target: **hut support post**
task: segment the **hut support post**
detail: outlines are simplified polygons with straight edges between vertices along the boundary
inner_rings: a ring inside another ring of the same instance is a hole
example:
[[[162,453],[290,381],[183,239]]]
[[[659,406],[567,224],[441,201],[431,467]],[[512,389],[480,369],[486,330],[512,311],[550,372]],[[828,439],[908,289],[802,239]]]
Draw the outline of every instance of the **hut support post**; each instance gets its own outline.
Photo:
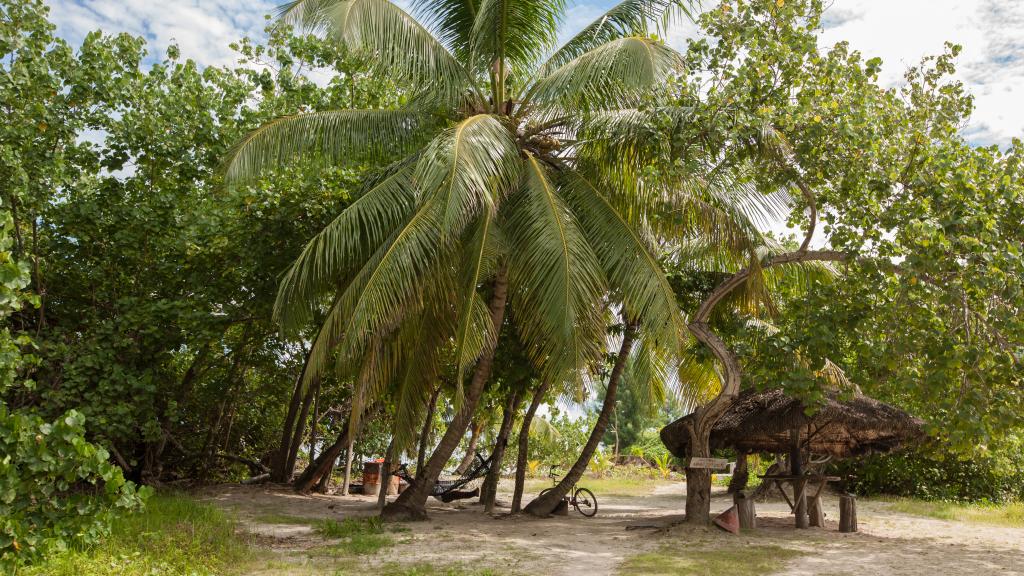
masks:
[[[752,530],[756,529],[756,515],[754,499],[747,491],[741,490],[734,493],[734,504],[736,506],[740,529],[744,531]]]
[[[849,494],[840,496],[839,500],[840,510],[840,514],[839,531],[845,533],[850,533],[857,532],[856,500],[854,496]]]
[[[819,493],[811,496],[808,503],[809,513],[809,525],[815,527],[824,527],[824,513],[823,511],[820,491]]]

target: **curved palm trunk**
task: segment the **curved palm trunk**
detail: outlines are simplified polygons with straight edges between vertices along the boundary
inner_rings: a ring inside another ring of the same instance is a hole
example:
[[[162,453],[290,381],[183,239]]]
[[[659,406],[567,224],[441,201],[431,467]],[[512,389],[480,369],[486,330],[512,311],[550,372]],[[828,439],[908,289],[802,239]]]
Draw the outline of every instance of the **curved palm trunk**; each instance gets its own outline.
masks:
[[[473,422],[470,427],[471,431],[470,439],[464,457],[453,473],[457,475],[461,475],[467,472],[473,464],[476,454],[480,435],[482,431],[482,427],[478,422]]]
[[[627,324],[619,352],[610,375],[603,405],[590,436],[577,460],[567,473],[555,487],[532,501],[527,505],[524,511],[532,515],[544,517],[550,515],[558,504],[580,479],[588,466],[605,432],[615,406],[615,398],[636,332],[636,324]]]
[[[491,453],[491,466],[481,488],[480,501],[485,507],[485,513],[491,513],[494,507],[497,487],[501,474],[503,460],[508,441],[518,408],[521,394],[519,390],[515,390],[510,396],[503,410],[503,417],[495,443]]]
[[[426,451],[429,444],[429,439],[433,431],[433,424],[438,400],[442,384],[438,383],[431,396],[426,413],[423,427],[421,431],[417,457],[416,473],[418,477],[422,472],[426,458]]]
[[[524,488],[526,468],[528,457],[530,427],[535,414],[547,391],[550,386],[550,380],[545,379],[536,391],[522,422],[518,438],[518,447],[515,484],[511,509],[512,514],[520,513],[521,508],[521,501]]]
[[[408,488],[393,502],[384,507],[380,515],[387,520],[425,520],[427,516],[425,506],[437,480],[468,427],[477,407],[485,385],[491,374],[497,342],[493,342],[481,355],[474,370],[472,379],[466,391],[462,407],[452,420],[434,452],[426,464],[422,478]],[[507,270],[503,267],[497,275],[489,308],[492,325],[499,334],[504,318],[508,286],[507,277]]]

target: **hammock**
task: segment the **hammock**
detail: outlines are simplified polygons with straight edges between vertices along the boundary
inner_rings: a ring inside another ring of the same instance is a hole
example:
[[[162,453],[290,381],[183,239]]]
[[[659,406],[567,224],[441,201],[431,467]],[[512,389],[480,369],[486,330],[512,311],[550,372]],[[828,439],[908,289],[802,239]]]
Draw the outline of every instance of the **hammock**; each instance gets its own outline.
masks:
[[[475,496],[478,489],[484,477],[489,473],[491,466],[491,458],[484,459],[478,452],[475,456],[475,462],[472,468],[460,476],[451,476],[438,479],[433,488],[431,495],[440,500],[447,503],[457,499]],[[415,479],[408,473],[407,465],[403,464],[396,473],[411,486],[415,485]]]

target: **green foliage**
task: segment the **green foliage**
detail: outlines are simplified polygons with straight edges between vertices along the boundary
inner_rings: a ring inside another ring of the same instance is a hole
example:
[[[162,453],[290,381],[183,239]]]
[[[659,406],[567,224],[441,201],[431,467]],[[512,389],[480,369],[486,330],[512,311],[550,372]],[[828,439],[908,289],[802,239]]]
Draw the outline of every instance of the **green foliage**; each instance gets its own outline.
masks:
[[[193,498],[169,494],[157,494],[150,498],[142,511],[119,516],[113,523],[110,536],[98,544],[74,548],[47,558],[39,564],[21,571],[23,576],[151,576],[157,574],[186,574],[198,576],[209,576],[247,573],[246,567],[254,567],[254,553],[245,538],[240,536],[238,523],[216,507],[198,502]]]
[[[94,544],[109,533],[110,523],[117,513],[130,512],[142,506],[147,489],[136,490],[134,484],[125,481],[120,469],[109,463],[107,451],[85,440],[85,417],[73,410],[51,424],[37,416],[18,412],[12,413],[0,402],[0,505],[0,567],[9,569],[70,548]]]
[[[916,515],[963,522],[1011,527],[1024,527],[1024,503],[1016,502],[1001,504],[965,504],[956,502],[928,501],[901,498],[894,501],[889,505],[890,509],[906,514]]]
[[[323,537],[342,540],[338,543],[332,546],[332,550],[345,554],[360,555],[373,554],[390,547],[394,544],[394,540],[388,533],[380,517],[375,516],[364,518],[347,518],[340,521],[329,519],[319,521],[314,526],[315,532]]]
[[[860,494],[871,495],[883,494],[933,500],[960,502],[985,502],[1000,503],[1024,500],[1024,443],[1019,436],[1012,436],[998,444],[969,456],[946,452],[934,448],[904,451],[894,454],[870,457],[836,465],[842,474],[851,474],[854,479],[850,488]]]
[[[567,412],[551,404],[549,414],[545,416],[539,416],[534,420],[545,419],[545,424],[535,424],[535,430],[543,430],[531,435],[529,447],[529,459],[538,461],[542,473],[546,473],[547,468],[552,467],[560,468],[562,473],[573,463],[587,440],[597,414],[587,414],[575,419]]]

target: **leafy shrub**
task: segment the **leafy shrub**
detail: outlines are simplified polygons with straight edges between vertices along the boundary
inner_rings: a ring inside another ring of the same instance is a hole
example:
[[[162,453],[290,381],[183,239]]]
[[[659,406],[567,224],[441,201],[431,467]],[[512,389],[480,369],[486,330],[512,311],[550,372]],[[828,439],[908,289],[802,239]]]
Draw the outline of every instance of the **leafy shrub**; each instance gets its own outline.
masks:
[[[125,480],[120,469],[108,463],[108,451],[84,439],[84,416],[72,410],[51,424],[32,414],[10,411],[0,402],[0,495],[0,568],[9,568],[29,563],[48,553],[61,551],[73,546],[92,544],[108,533],[115,512],[133,510],[141,506],[146,493]]]
[[[991,502],[998,503],[1024,499],[1024,438],[1011,437],[1005,441],[966,460],[937,450],[924,449],[877,456],[836,464],[836,470],[844,475],[851,475],[853,479],[848,488],[857,493],[867,495],[882,494],[958,502]]]

